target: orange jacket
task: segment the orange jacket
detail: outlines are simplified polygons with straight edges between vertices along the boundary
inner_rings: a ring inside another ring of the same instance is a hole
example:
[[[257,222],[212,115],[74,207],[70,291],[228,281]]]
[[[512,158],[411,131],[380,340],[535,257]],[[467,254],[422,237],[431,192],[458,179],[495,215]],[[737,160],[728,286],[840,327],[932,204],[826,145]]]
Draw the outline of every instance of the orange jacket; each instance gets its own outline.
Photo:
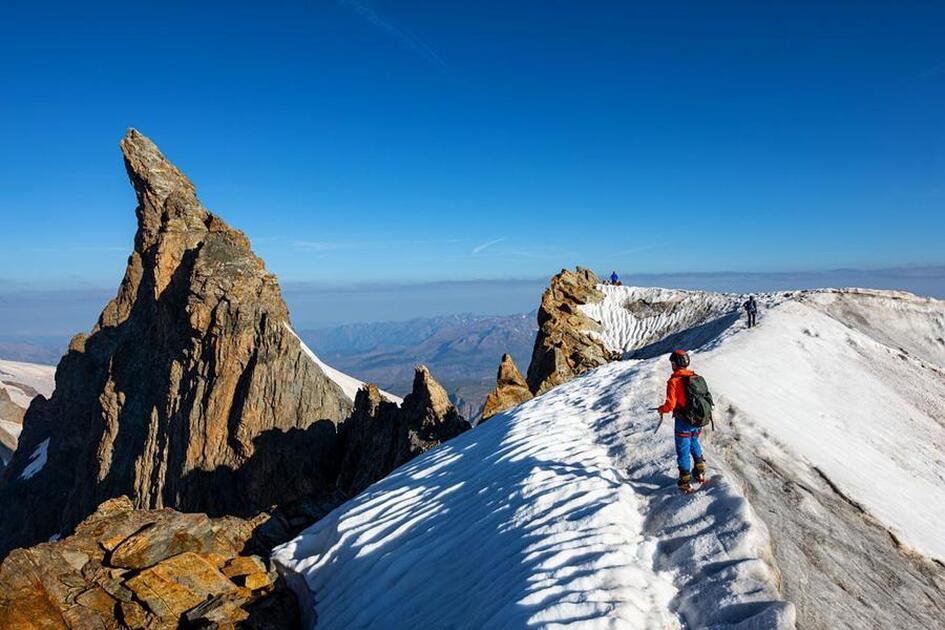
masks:
[[[681,377],[690,376],[695,375],[692,371],[684,369],[677,369],[673,373],[667,383],[666,396],[666,400],[663,405],[658,408],[658,412],[662,414],[674,412],[678,409],[684,408],[687,402],[684,384]]]

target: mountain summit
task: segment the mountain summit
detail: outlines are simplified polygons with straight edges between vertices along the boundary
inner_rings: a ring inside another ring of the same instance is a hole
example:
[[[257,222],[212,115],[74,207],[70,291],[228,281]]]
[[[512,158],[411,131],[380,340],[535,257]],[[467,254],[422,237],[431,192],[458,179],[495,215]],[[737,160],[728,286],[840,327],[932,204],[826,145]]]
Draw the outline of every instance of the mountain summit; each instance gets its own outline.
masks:
[[[336,474],[337,424],[349,415],[353,402],[293,333],[277,280],[252,251],[248,239],[202,205],[190,180],[145,136],[132,128],[120,143],[127,171],[136,194],[138,226],[133,250],[116,297],[107,304],[90,334],[76,335],[57,369],[55,391],[49,399],[37,399],[26,414],[20,445],[0,482],[0,502],[5,508],[0,530],[0,554],[71,529],[106,499],[128,494],[138,508],[172,507],[187,511],[244,514],[318,490],[332,483]]]

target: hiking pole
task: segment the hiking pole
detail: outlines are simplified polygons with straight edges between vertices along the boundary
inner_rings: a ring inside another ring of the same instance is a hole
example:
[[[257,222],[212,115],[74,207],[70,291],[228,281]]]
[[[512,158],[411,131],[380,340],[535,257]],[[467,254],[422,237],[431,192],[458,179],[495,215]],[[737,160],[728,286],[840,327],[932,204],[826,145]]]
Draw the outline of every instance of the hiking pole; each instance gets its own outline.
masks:
[[[653,432],[654,434],[658,433],[658,431],[661,425],[663,420],[662,415],[660,415],[660,419],[659,421],[655,426]],[[649,408],[650,411],[657,411],[660,409],[657,407],[652,407],[654,408]]]

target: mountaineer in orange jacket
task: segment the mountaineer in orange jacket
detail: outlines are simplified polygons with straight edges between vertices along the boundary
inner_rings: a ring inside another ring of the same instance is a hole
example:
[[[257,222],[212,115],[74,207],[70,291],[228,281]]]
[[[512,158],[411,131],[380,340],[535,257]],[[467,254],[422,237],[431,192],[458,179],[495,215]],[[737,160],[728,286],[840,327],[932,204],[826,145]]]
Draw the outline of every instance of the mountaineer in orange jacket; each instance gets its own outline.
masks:
[[[681,491],[688,493],[694,491],[691,484],[693,476],[691,472],[695,472],[695,481],[703,484],[705,480],[705,460],[699,439],[702,427],[691,424],[681,412],[687,407],[686,381],[695,375],[688,367],[690,362],[689,355],[683,350],[676,350],[669,356],[674,371],[667,383],[666,399],[663,405],[657,408],[661,419],[665,413],[672,413],[675,419],[675,446],[679,476],[677,484]]]

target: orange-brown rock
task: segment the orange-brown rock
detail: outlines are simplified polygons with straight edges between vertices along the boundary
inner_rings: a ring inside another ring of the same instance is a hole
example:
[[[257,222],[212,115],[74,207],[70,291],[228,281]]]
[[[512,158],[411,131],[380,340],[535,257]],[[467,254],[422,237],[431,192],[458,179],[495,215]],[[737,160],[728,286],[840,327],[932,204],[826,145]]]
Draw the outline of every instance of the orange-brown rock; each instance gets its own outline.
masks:
[[[166,618],[177,618],[206,599],[210,595],[235,591],[238,587],[231,582],[212,564],[197,554],[189,551],[166,559],[142,571],[126,582],[126,586],[134,593],[136,599],[144,603],[156,616]]]
[[[510,355],[506,353],[502,357],[498,370],[496,387],[487,397],[482,410],[481,419],[483,421],[502,411],[507,410],[531,399],[533,395],[529,389],[527,383]]]
[[[13,551],[0,566],[0,628],[35,629],[60,628],[76,630],[91,628],[177,628],[183,619],[196,626],[228,627],[253,617],[271,627],[290,627],[297,621],[296,603],[281,580],[266,572],[264,561],[243,551],[254,531],[254,523],[231,518],[211,519],[201,514],[185,514],[170,510],[135,510],[126,497],[109,501],[77,527],[75,534],[62,540]],[[147,558],[151,564],[130,569],[111,565],[117,551],[130,545],[136,550],[135,558]],[[176,553],[175,538],[183,536],[190,541],[186,544],[216,550],[208,553],[191,551]],[[248,574],[232,580],[218,566],[245,567]]]
[[[353,496],[411,459],[470,428],[469,422],[462,417],[449,399],[447,392],[433,377],[424,365],[416,367],[412,391],[405,398],[400,407],[383,399],[375,385],[367,384],[356,395],[354,412],[344,426],[345,449],[337,486],[346,496]]]
[[[197,198],[194,185],[144,136],[132,129],[121,142],[126,168],[137,195],[137,232],[124,276],[115,298],[105,307],[92,333],[75,337],[57,369],[55,392],[49,400],[37,399],[26,414],[20,446],[0,480],[0,559],[12,548],[35,543],[70,530],[105,499],[127,494],[138,508],[174,507],[185,511],[248,515],[275,504],[332,487],[337,471],[337,424],[349,415],[352,403],[306,354],[290,328],[289,315],[276,279],[253,253],[247,238],[207,210]],[[47,462],[33,477],[21,476],[36,448],[47,440]]]
[[[538,314],[539,329],[527,375],[527,382],[530,390],[536,396],[589,370],[619,358],[617,354],[607,349],[603,343],[588,333],[600,330],[600,325],[580,311],[579,306],[603,300],[603,295],[596,287],[600,282],[599,278],[590,270],[578,266],[574,272],[564,269],[550,281],[550,286],[543,294]]]

